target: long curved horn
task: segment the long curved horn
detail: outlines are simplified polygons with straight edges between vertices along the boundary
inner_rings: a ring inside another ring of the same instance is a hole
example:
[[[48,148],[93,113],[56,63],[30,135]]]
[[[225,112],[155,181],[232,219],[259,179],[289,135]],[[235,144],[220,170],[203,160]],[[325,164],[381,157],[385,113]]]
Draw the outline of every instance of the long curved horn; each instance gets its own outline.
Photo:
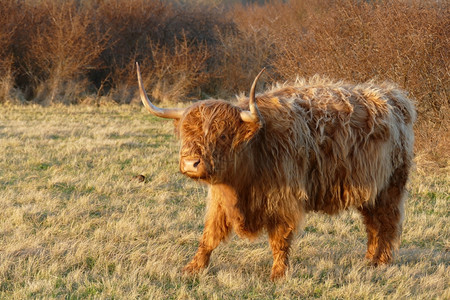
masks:
[[[259,78],[265,70],[265,68],[263,68],[255,78],[251,87],[250,92],[249,107],[250,111],[242,111],[240,115],[242,120],[246,122],[249,122],[258,123],[262,126],[264,124],[264,120],[259,110],[255,101],[255,91],[257,82]]]
[[[160,108],[152,104],[152,103],[148,97],[146,92],[143,86],[143,83],[140,71],[139,64],[136,62],[138,82],[139,86],[140,97],[143,104],[147,109],[150,112],[155,115],[159,117],[173,119],[180,119],[184,113],[185,109],[179,108],[170,108],[168,109]]]

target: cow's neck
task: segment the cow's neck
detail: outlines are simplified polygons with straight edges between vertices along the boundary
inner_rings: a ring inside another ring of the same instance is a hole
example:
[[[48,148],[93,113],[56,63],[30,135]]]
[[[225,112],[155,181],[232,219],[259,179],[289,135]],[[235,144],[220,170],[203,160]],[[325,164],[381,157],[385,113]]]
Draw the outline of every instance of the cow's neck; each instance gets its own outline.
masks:
[[[238,190],[233,186],[229,184],[225,184],[217,184],[211,185],[210,196],[212,201],[217,201],[219,206],[221,206],[225,212],[228,221],[232,226],[234,230],[239,236],[253,239],[257,237],[263,226],[265,217],[264,216],[266,215],[264,210],[265,206],[260,203],[254,203],[256,199],[253,199],[252,194],[252,189],[250,188],[246,190],[244,189]]]

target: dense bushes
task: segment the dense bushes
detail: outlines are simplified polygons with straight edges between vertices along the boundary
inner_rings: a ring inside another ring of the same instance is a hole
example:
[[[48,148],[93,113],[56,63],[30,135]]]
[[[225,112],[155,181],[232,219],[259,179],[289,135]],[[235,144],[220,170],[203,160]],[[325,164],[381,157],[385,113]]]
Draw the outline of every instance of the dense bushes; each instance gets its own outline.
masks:
[[[393,81],[410,92],[418,102],[421,120],[431,121],[441,126],[448,112],[449,90],[450,8],[446,1],[403,1],[310,0],[274,1],[267,4],[242,4],[237,1],[206,1],[106,0],[83,1],[79,0],[2,0],[0,4],[0,102],[76,103],[109,100],[127,104],[134,98],[136,86],[134,62],[141,61],[147,88],[157,100],[174,101],[191,98],[229,97],[238,92],[247,90],[256,73],[264,66],[270,67],[263,81],[288,80],[298,75],[307,77],[318,73],[334,78],[355,81],[363,81],[371,79]]]
[[[158,1],[132,0],[103,0],[93,1],[65,0],[57,1],[51,0],[31,1],[5,0],[0,3],[0,102],[11,101],[30,101],[47,104],[58,102],[69,103],[76,103],[106,95],[121,103],[129,102],[135,85],[134,60],[143,61],[145,70],[153,76],[147,80],[162,98],[171,100],[183,98],[209,80],[207,63],[213,65],[212,61],[207,62],[209,55],[209,48],[213,49],[217,43],[216,30],[234,26],[231,22],[220,16],[220,12],[209,7],[175,5]]]

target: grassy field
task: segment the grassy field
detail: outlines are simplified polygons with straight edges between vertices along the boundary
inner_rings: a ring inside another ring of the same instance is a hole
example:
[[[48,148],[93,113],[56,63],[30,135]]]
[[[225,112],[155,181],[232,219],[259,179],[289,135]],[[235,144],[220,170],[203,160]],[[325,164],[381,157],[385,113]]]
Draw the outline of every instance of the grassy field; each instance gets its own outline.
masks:
[[[214,251],[209,269],[194,277],[182,275],[181,270],[194,254],[202,231],[206,189],[178,173],[178,145],[173,135],[172,122],[154,118],[135,106],[87,107],[0,106],[0,299],[40,298],[195,299],[282,299],[305,298],[340,299],[450,299],[450,228],[449,199],[450,179],[448,169],[430,172],[417,167],[411,176],[402,244],[392,265],[378,268],[368,267],[364,259],[366,236],[359,215],[353,210],[332,218],[321,214],[308,214],[304,231],[297,234],[293,245],[290,269],[285,280],[275,284],[269,281],[272,259],[266,235],[252,243],[234,237]],[[141,182],[133,177],[145,174],[146,180]]]

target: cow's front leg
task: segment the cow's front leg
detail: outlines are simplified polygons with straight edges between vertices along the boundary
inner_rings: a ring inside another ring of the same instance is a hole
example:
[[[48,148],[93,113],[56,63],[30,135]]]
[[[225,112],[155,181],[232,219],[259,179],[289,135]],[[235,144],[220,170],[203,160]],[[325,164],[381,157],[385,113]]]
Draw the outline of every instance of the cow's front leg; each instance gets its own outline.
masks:
[[[284,277],[288,266],[288,258],[291,242],[293,235],[293,229],[285,224],[278,224],[269,229],[269,240],[273,255],[273,265],[270,278],[273,281],[280,278]]]
[[[212,252],[220,243],[223,240],[228,236],[231,230],[231,226],[227,221],[224,210],[220,204],[213,201],[208,211],[202,238],[196,254],[190,263],[186,265],[183,271],[190,274],[197,273],[208,265],[210,257]]]

